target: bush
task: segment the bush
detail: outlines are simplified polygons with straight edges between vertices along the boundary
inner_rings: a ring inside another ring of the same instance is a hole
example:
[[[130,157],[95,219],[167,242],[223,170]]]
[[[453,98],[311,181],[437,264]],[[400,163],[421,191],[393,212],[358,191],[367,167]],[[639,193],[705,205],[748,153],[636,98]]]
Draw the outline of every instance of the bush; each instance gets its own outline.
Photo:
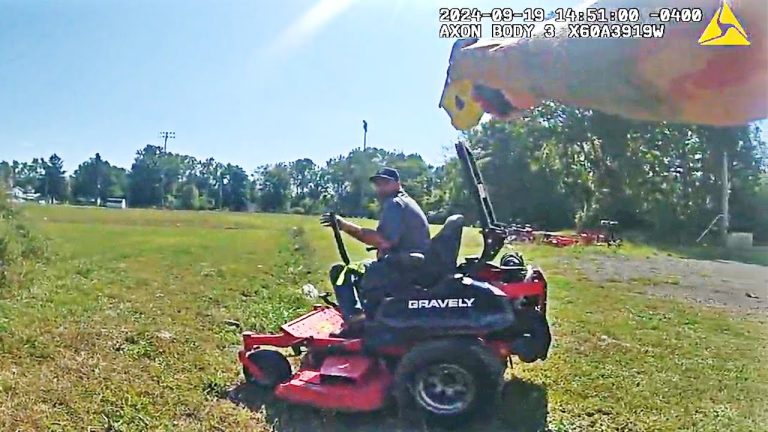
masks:
[[[294,207],[289,210],[290,215],[291,214],[294,214],[301,215],[305,214],[305,212],[304,208],[300,207]]]
[[[18,210],[9,203],[3,190],[0,190],[0,288],[11,285],[15,285],[21,282],[24,276],[28,274],[28,270],[44,260],[47,254],[47,244],[45,240],[31,231],[22,221]]]
[[[178,201],[178,207],[182,209],[191,210],[197,210],[202,207],[201,202],[200,195],[197,188],[194,184],[186,184],[182,189],[180,198]]]

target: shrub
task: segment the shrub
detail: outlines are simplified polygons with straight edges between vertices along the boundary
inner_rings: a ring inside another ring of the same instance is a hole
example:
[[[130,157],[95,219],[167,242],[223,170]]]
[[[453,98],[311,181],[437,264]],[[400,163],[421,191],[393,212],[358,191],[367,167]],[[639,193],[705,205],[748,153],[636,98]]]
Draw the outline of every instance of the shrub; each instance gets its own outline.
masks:
[[[5,192],[0,189],[0,288],[21,282],[29,270],[44,260],[47,254],[47,244],[45,240],[31,231],[27,225],[23,222],[19,210],[9,203]]]
[[[200,195],[197,188],[194,184],[186,184],[182,189],[180,198],[178,201],[178,207],[182,209],[191,210],[197,210],[202,207],[201,202]]]

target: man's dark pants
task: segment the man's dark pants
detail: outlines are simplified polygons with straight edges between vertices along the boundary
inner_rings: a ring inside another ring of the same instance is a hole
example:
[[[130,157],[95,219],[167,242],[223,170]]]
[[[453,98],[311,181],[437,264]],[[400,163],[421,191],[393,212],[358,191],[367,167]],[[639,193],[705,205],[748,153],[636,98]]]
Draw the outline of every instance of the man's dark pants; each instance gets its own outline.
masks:
[[[393,294],[401,283],[401,274],[384,261],[374,261],[364,264],[364,273],[350,268],[345,269],[344,264],[335,264],[330,271],[330,277],[341,312],[345,320],[362,312],[371,317],[380,301],[388,294]],[[339,281],[341,273],[344,272],[343,280]]]

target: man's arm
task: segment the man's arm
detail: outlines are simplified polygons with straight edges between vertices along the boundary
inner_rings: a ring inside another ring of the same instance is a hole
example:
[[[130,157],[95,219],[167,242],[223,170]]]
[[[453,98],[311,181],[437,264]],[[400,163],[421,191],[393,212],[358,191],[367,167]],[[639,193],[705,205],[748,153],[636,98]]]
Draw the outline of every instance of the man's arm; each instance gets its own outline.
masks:
[[[402,221],[403,207],[392,202],[390,202],[384,206],[378,228],[375,230],[361,227],[338,216],[335,216],[339,229],[359,241],[376,248],[380,254],[385,253],[398,243],[403,230]],[[330,214],[326,214],[321,217],[321,224],[329,226],[329,222],[327,218]]]
[[[361,242],[374,247],[380,250],[386,250],[392,247],[392,244],[381,234],[378,231],[361,227],[353,223],[340,218],[338,219],[339,229]]]

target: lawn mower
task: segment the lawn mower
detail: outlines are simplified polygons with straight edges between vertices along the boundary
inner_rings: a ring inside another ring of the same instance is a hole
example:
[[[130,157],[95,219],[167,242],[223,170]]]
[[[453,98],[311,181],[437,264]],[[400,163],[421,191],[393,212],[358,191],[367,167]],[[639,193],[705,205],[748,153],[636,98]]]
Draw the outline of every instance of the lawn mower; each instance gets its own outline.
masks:
[[[529,224],[511,224],[507,226],[507,233],[506,242],[507,244],[518,243],[532,243],[536,240],[534,228]]]
[[[541,232],[540,235],[541,243],[547,245],[558,247],[566,247],[575,245],[580,244],[581,238],[579,235],[568,235],[549,232]]]
[[[584,246],[593,245],[613,247],[620,247],[622,243],[622,239],[617,235],[616,230],[619,222],[612,220],[600,220],[601,229],[582,229],[575,235],[567,235],[544,232],[541,233],[541,243],[558,247],[564,247],[576,245],[582,245]]]
[[[597,245],[604,245],[610,247],[621,247],[622,239],[617,235],[616,230],[618,226],[618,221],[603,219],[600,223],[601,228],[597,229],[588,229],[580,231],[579,234],[582,244],[588,245],[592,244]]]
[[[238,356],[247,382],[272,388],[277,399],[334,411],[361,412],[382,409],[389,400],[397,401],[401,414],[413,414],[428,421],[457,425],[491,409],[499,396],[507,363],[515,356],[525,363],[546,359],[551,341],[547,316],[547,282],[539,270],[525,264],[522,256],[516,253],[503,254],[498,264],[493,262],[503,247],[508,231],[506,226],[497,222],[473,155],[464,144],[458,143],[456,149],[480,212],[483,249],[479,256],[468,257],[457,265],[464,219],[460,214],[449,217],[424,254],[408,262],[408,272],[414,276],[392,296],[386,296],[366,319],[359,337],[343,338],[330,336],[341,328],[343,321],[337,306],[327,295],[321,296],[325,304],[315,306],[306,314],[282,326],[280,334],[242,333],[243,347]],[[301,359],[297,372],[293,370],[285,355],[264,346],[288,348]],[[332,225],[335,240],[343,262],[350,264],[338,227]]]

